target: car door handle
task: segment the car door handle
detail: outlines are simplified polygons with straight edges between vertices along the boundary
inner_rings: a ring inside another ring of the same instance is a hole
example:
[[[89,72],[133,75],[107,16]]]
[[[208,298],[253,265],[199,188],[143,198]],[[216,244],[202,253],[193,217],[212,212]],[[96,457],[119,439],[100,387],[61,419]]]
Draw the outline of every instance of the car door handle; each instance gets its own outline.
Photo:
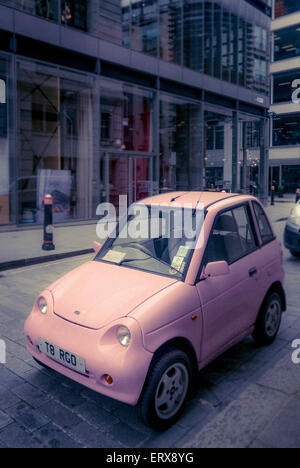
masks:
[[[257,268],[253,268],[249,270],[249,276],[252,277],[257,274]]]

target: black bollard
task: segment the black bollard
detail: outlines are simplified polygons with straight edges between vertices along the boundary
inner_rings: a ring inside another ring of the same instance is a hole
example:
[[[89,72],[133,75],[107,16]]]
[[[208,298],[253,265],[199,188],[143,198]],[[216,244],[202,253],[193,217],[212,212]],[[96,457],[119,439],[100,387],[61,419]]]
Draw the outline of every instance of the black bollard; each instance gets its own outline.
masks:
[[[48,194],[43,197],[44,207],[44,238],[43,242],[42,249],[47,251],[51,250],[55,250],[55,246],[53,243],[53,233],[54,229],[53,224],[53,214],[52,210],[53,206],[53,196]]]
[[[271,205],[274,206],[275,204],[275,186],[272,186],[271,191]]]

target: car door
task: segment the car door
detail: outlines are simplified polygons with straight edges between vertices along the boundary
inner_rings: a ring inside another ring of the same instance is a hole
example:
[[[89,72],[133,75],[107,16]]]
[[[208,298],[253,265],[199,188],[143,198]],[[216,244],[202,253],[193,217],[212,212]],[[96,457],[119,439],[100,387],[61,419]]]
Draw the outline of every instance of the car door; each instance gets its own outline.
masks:
[[[249,328],[253,323],[253,311],[258,309],[259,301],[256,296],[256,290],[259,279],[259,271],[257,267],[258,241],[249,204],[246,203],[221,212],[217,215],[208,241],[200,271],[209,263],[219,261],[226,261],[229,266],[230,274],[218,277],[211,277],[201,280],[201,272],[196,286],[202,306],[203,320],[203,337],[201,354],[203,360],[208,359],[221,352],[223,348]]]

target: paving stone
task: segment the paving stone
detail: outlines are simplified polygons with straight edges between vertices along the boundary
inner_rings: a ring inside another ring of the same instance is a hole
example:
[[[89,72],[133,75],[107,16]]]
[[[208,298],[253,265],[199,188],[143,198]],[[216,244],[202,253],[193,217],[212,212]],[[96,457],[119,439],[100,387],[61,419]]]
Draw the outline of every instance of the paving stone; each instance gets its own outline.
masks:
[[[0,429],[1,429],[8,425],[12,422],[12,420],[7,414],[2,411],[0,411]]]
[[[57,426],[63,429],[70,428],[80,423],[81,419],[74,413],[70,409],[66,408],[56,401],[52,400],[39,408],[40,413],[48,418]]]
[[[21,401],[20,400],[20,399],[10,391],[1,385],[0,386],[0,409],[4,410],[12,406],[14,406]]]
[[[13,388],[12,391],[16,396],[23,400],[27,403],[34,408],[37,408],[43,405],[51,399],[52,397],[44,392],[43,392],[32,385],[26,382]]]
[[[7,414],[17,423],[28,432],[33,432],[38,429],[49,423],[51,421],[47,417],[43,415],[38,411],[32,408],[28,405],[22,402],[15,406],[11,407],[6,410]]]
[[[297,394],[300,390],[300,365],[297,365],[292,362],[292,347],[289,354],[269,371],[259,380],[259,384],[271,388],[276,389],[290,395]]]
[[[4,387],[5,387],[9,389],[14,387],[19,384],[24,383],[24,380],[11,371],[4,365],[0,365],[0,384]]]
[[[49,424],[36,431],[32,434],[35,439],[46,448],[82,448],[83,446],[70,437],[64,432],[53,424]]]
[[[282,409],[280,413],[264,431],[259,436],[260,441],[266,446],[269,446],[275,448],[300,448],[300,396],[292,398],[286,406]]]
[[[265,427],[273,416],[283,407],[286,400],[285,395],[274,390],[263,388],[257,385],[251,385],[239,398],[230,404],[209,423],[205,427],[202,431],[198,432],[185,447],[216,448],[240,448],[249,446],[251,443]]]
[[[98,405],[92,402],[86,402],[79,406],[75,408],[75,412],[84,420],[91,424],[96,426],[103,431],[107,432],[113,430],[113,426],[119,422],[120,420],[116,417],[111,414]]]
[[[41,448],[42,446],[38,441],[33,438],[33,436],[20,427],[18,424],[15,423],[8,426],[4,429],[0,431],[0,437],[1,443],[5,446],[9,448]]]
[[[67,434],[76,441],[82,445],[86,447],[93,448],[120,448],[123,446],[117,440],[113,440],[110,434],[106,434],[99,430],[98,430],[93,426],[84,421],[78,425],[74,426],[72,429],[68,429]]]

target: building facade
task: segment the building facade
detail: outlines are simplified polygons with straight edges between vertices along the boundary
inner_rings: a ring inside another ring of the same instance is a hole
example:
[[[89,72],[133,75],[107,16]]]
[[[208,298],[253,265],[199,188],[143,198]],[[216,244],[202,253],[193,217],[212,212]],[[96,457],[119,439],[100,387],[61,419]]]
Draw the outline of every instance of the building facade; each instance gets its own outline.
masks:
[[[270,180],[277,186],[284,187],[284,191],[294,193],[300,185],[300,95],[297,91],[300,86],[300,3],[296,0],[274,0],[274,14],[271,28],[273,36],[273,55],[271,67],[272,85],[272,99],[271,112],[273,117],[272,124],[270,158]]]
[[[54,195],[54,221],[59,222],[95,219],[98,204],[105,201],[117,204],[120,195],[127,195],[130,203],[152,194],[175,190],[198,190],[216,188],[234,191],[252,190],[265,200],[268,193],[269,108],[270,102],[269,83],[271,0],[87,0],[0,0],[0,224],[2,228],[42,223],[42,198],[46,191]]]

